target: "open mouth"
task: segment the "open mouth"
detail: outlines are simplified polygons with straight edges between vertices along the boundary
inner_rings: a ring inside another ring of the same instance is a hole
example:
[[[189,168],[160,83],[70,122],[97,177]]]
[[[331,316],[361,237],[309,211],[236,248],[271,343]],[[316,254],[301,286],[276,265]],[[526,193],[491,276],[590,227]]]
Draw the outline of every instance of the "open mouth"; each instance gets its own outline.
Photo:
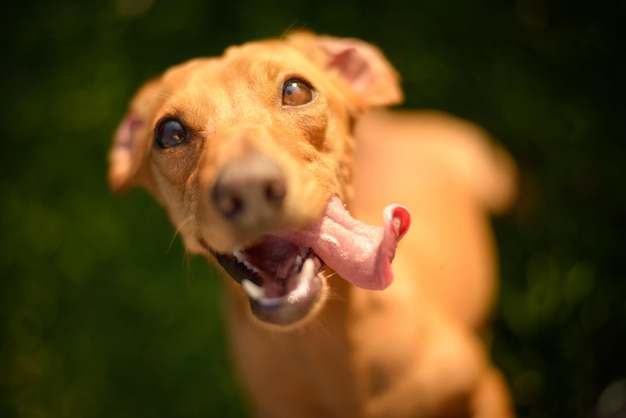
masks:
[[[390,285],[393,280],[391,265],[398,243],[408,230],[410,223],[410,214],[404,206],[390,205],[383,210],[383,226],[371,226],[352,218],[339,198],[334,195],[328,202],[321,220],[297,230],[273,235],[266,235],[250,247],[236,249],[228,254],[215,252],[202,238],[199,242],[212,254],[227,273],[240,284],[250,300],[251,309],[256,318],[266,323],[285,326],[295,323],[311,314],[323,295],[324,277],[326,267],[343,279],[361,288],[380,291]]]
[[[248,248],[235,250],[232,254],[222,254],[211,251],[219,263],[233,279],[240,283],[250,300],[250,305],[253,313],[259,320],[277,325],[288,325],[305,317],[312,309],[314,304],[319,300],[323,286],[321,273],[324,263],[314,253],[312,249],[299,246],[286,239],[275,236],[266,236],[254,246]]]

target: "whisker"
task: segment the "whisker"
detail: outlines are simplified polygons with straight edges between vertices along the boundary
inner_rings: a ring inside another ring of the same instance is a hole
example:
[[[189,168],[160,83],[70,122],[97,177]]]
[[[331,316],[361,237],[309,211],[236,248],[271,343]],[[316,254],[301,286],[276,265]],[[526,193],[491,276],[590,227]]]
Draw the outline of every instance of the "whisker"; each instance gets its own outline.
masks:
[[[183,257],[183,267],[186,267],[187,271],[187,272],[191,273],[191,253],[185,247]]]
[[[163,92],[157,92],[159,93],[155,93],[154,96],[155,98],[164,99],[168,99],[172,97],[172,94],[167,93]]]
[[[300,30],[304,29],[307,25],[303,23],[304,24],[299,24],[297,18],[283,31],[279,38],[282,42],[289,34],[294,31],[294,26],[299,25],[299,27],[295,30]],[[265,61],[266,67],[265,72],[269,74],[273,63],[279,62],[278,56],[273,51],[269,58]]]
[[[346,301],[346,297],[340,294],[333,291],[331,286],[327,286],[326,293],[327,301],[330,300]],[[334,278],[341,280],[343,280],[336,272],[332,271],[325,270],[321,272],[322,276],[322,279],[328,283],[329,279]]]
[[[194,220],[193,216],[190,216],[180,224],[175,231],[171,239],[167,249],[166,254],[170,251],[173,245],[176,238],[181,232],[184,227],[188,224]]]
[[[301,26],[297,29],[297,31],[302,30],[308,25],[305,23],[299,24],[298,19],[296,19],[284,30],[279,38],[281,41],[285,39],[290,32],[294,31],[294,27],[298,24]]]
[[[328,329],[328,327],[324,325],[317,315],[311,322],[310,326],[313,328],[313,327],[321,333],[325,334],[328,337],[333,337],[333,336],[332,332]]]

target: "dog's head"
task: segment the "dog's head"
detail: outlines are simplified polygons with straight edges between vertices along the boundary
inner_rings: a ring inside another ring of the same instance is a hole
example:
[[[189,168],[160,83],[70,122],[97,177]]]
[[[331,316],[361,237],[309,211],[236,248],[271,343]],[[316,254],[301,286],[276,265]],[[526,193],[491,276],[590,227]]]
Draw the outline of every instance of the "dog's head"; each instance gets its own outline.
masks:
[[[249,296],[254,316],[265,323],[288,326],[311,316],[321,301],[329,268],[361,287],[379,288],[391,281],[388,263],[379,260],[392,258],[396,243],[408,226],[408,214],[403,208],[393,207],[386,212],[385,228],[368,228],[349,217],[342,204],[349,202],[351,191],[352,126],[359,113],[368,107],[397,103],[402,97],[395,72],[376,48],[358,40],[320,37],[307,33],[297,33],[284,40],[261,41],[230,48],[220,57],[193,60],[172,68],[140,88],[115,135],[110,157],[109,183],[114,192],[137,186],[146,187],[165,208],[190,251],[207,254],[216,259],[225,271],[240,283]]]

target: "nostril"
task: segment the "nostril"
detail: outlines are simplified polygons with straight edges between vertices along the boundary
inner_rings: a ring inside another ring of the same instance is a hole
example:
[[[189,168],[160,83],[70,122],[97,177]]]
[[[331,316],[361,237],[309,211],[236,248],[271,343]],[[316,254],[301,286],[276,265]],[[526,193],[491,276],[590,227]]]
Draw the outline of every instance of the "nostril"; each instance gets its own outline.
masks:
[[[284,199],[286,195],[286,189],[284,181],[280,180],[268,181],[265,187],[264,194],[268,202],[274,205],[280,205]]]
[[[238,196],[234,194],[222,193],[214,193],[213,199],[220,212],[227,218],[233,218],[243,211],[244,203],[242,199]]]

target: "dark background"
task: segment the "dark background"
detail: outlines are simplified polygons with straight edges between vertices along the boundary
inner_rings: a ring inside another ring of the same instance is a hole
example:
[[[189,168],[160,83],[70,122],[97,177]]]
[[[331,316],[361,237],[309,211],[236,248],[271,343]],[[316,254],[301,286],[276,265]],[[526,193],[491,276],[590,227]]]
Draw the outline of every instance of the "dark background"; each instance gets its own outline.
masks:
[[[223,341],[218,280],[203,258],[187,257],[161,209],[142,191],[124,197],[110,196],[105,185],[106,154],[112,134],[133,92],[144,80],[169,66],[195,56],[220,54],[226,46],[258,38],[280,36],[286,29],[303,27],[334,35],[359,37],[380,46],[403,75],[408,107],[441,109],[479,123],[501,141],[517,159],[522,176],[521,197],[513,212],[494,221],[501,253],[502,293],[495,324],[494,357],[510,382],[520,417],[617,417],[626,397],[626,282],[622,233],[626,232],[625,154],[625,69],[619,28],[626,20],[626,2],[503,0],[341,1],[337,0],[247,1],[114,0],[102,2],[17,1],[0,9],[1,52],[0,179],[0,417],[245,417],[246,407],[231,371]]]

